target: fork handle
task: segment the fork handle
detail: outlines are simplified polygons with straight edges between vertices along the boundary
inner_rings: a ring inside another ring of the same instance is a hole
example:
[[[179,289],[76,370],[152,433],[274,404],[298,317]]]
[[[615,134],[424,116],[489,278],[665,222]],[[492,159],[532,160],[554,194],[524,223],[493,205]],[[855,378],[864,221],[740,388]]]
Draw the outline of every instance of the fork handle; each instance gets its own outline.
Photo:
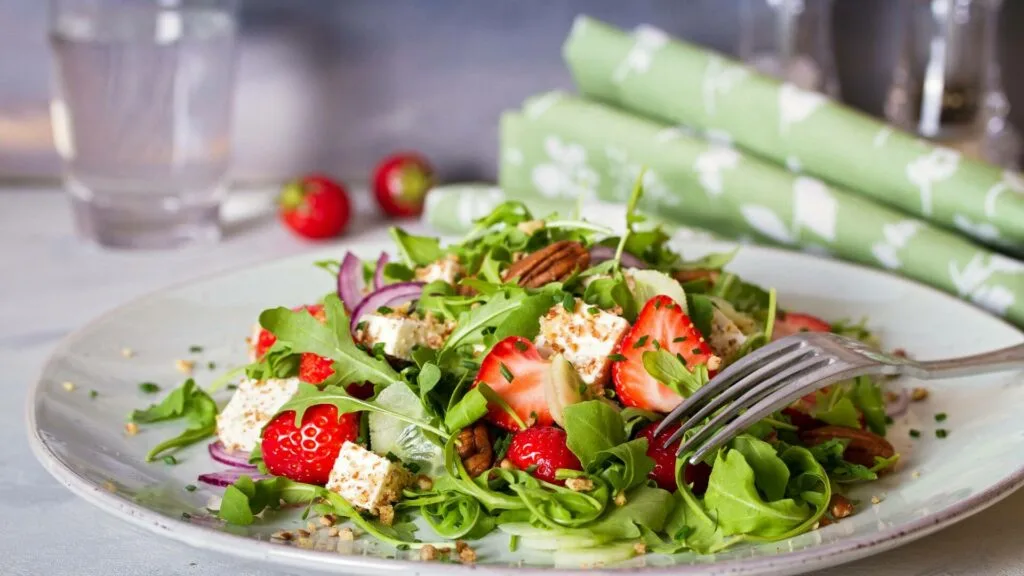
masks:
[[[911,369],[915,376],[926,379],[956,377],[1018,369],[1024,369],[1024,344],[1017,345],[979,354],[943,360],[917,362],[915,367],[921,371]]]

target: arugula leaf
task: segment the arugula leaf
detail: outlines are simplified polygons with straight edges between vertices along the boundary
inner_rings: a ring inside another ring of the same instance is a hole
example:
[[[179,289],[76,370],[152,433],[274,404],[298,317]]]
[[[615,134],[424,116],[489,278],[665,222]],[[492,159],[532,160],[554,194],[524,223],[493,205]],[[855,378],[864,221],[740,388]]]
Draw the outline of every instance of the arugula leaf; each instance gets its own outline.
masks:
[[[483,343],[483,330],[490,328],[497,328],[515,312],[519,309],[525,298],[525,292],[505,291],[495,295],[485,303],[460,314],[457,326],[440,350],[439,354],[470,344]]]
[[[524,298],[514,314],[509,315],[498,325],[494,333],[495,340],[500,341],[510,336],[519,336],[531,340],[535,338],[540,330],[539,321],[555,303],[555,299],[551,293],[542,293]]]
[[[488,402],[478,387],[468,391],[457,404],[449,408],[445,415],[444,424],[447,429],[453,433],[464,428],[483,417],[488,412]]]
[[[623,310],[621,316],[631,322],[635,320],[638,309],[637,302],[629,288],[628,284],[620,272],[616,272],[612,278],[599,278],[589,283],[585,289],[583,298],[586,303],[606,310],[619,307]]]
[[[634,407],[627,407],[620,411],[621,418],[625,421],[625,430],[627,437],[632,437],[635,430],[639,427],[644,426],[651,422],[661,419],[661,415],[654,412]]]
[[[279,508],[282,502],[289,505],[308,504],[323,496],[327,491],[322,487],[293,481],[283,477],[275,477],[254,482],[250,476],[244,474],[236,482],[225,489],[217,516],[231,524],[240,525],[250,525],[254,520],[254,516],[268,508],[273,509]]]
[[[687,296],[679,282],[665,273],[654,270],[636,270],[631,272],[633,283],[633,293],[638,309],[642,308],[650,299],[658,295],[666,295],[670,297],[686,311],[688,306]]]
[[[425,266],[442,258],[446,254],[440,246],[440,242],[438,238],[411,235],[397,227],[391,227],[389,231],[405,264],[410,267]]]
[[[626,494],[626,504],[614,507],[598,521],[586,527],[591,533],[607,536],[617,540],[638,538],[641,534],[639,526],[654,532],[662,531],[675,505],[672,494],[662,489],[648,486],[639,486]]]
[[[846,396],[846,387],[836,385],[827,393],[820,391],[815,394],[815,405],[810,411],[812,416],[829,424],[854,428],[860,428],[860,415],[850,398]]]
[[[770,444],[746,434],[735,437],[730,444],[731,448],[741,453],[754,472],[755,484],[766,500],[770,502],[783,498],[790,478],[790,471],[784,462],[778,456],[774,447]]]
[[[184,447],[200,441],[214,434],[216,427],[216,416],[218,412],[216,404],[209,394],[197,386],[193,379],[188,379],[179,387],[166,396],[160,403],[152,405],[144,410],[136,410],[129,417],[130,421],[144,424],[185,418],[190,424],[189,428],[177,436],[161,442],[147,454],[146,461],[152,462],[165,452],[172,449]]]
[[[440,369],[436,364],[428,362],[422,365],[417,376],[417,385],[421,399],[425,399],[426,395],[429,394],[440,381],[442,377],[442,373]]]
[[[678,263],[677,268],[681,270],[721,270],[734,259],[739,250],[738,246],[731,251],[725,252],[708,254],[698,259]]]
[[[338,296],[331,293],[324,302],[327,321],[324,325],[304,311],[294,311],[281,307],[264,311],[259,318],[261,326],[289,345],[295,352],[310,352],[333,360],[334,380],[346,384],[354,382],[370,382],[379,386],[386,386],[401,379],[399,374],[385,361],[369,355],[354,344],[349,328],[349,319]]]
[[[729,273],[723,273],[715,284],[710,295],[722,298],[728,302],[738,311],[760,317],[769,307],[770,296],[768,292],[756,285],[742,281],[736,275]]]
[[[686,310],[688,315],[691,319],[698,330],[707,340],[712,333],[712,328],[716,311],[713,301],[709,297],[699,294],[686,294],[687,303]]]
[[[737,450],[725,450],[718,457],[713,466],[704,500],[707,508],[716,512],[719,525],[724,535],[747,534],[764,537],[771,537],[786,534],[805,521],[811,514],[810,508],[790,498],[767,502],[758,494],[755,483],[755,473],[741,452]]]
[[[437,280],[426,285],[416,303],[416,311],[424,315],[431,313],[441,318],[452,319],[457,318],[459,314],[469,310],[473,305],[481,301],[480,297],[464,296],[457,294],[455,287],[442,280]]]
[[[675,494],[675,501],[671,513],[666,521],[664,530],[672,541],[680,543],[684,547],[700,554],[710,554],[727,546],[725,539],[715,518],[711,516],[702,503],[687,486],[682,486]],[[670,553],[678,552],[678,547],[674,546],[656,547],[657,552]],[[677,478],[682,476],[677,471]]]
[[[647,456],[648,442],[646,438],[638,438],[598,452],[593,461],[587,468],[589,472],[602,478],[613,488],[616,493],[631,489],[645,482],[655,465],[653,459]]]
[[[642,361],[646,371],[657,380],[684,397],[689,397],[709,381],[707,366],[702,364],[694,367],[692,373],[682,362],[679,358],[663,348],[655,350],[649,350],[642,353]]]
[[[600,453],[615,447],[626,441],[625,424],[621,415],[613,406],[599,400],[591,400],[565,406],[563,415],[567,446],[585,467],[596,461]]]
[[[503,224],[507,227],[513,227],[522,222],[533,220],[533,215],[523,202],[514,200],[510,200],[498,205],[487,215],[476,220],[473,229],[469,234],[464,242],[470,241],[476,237],[481,233],[499,224]]]
[[[881,387],[868,376],[861,376],[856,379],[851,392],[850,397],[856,407],[864,416],[865,423],[872,432],[884,436],[886,432],[886,416]]]
[[[832,439],[808,448],[814,459],[823,467],[829,478],[838,483],[847,483],[878,480],[877,472],[865,466],[846,461],[843,457],[848,441],[839,439]]]
[[[394,262],[388,262],[385,266],[383,271],[384,277],[386,283],[403,282],[412,281],[415,277],[415,271],[405,264]]]
[[[157,459],[160,455],[169,450],[181,448],[197,443],[213,436],[216,432],[215,411],[211,421],[195,425],[187,429],[177,436],[164,441],[155,446],[146,456],[146,461],[151,462]]]
[[[649,230],[633,230],[627,237],[624,251],[636,256],[653,266],[664,270],[673,268],[679,259],[679,255],[672,251],[668,245],[671,237],[659,226]]]
[[[194,380],[190,378],[179,387],[171,391],[161,402],[154,404],[143,410],[134,410],[129,417],[130,421],[140,424],[152,423],[184,417],[193,407],[194,398],[208,395],[195,384]]]
[[[278,410],[278,414],[290,411],[295,411],[295,426],[300,426],[306,410],[315,405],[334,405],[338,410],[339,415],[348,413],[368,411],[385,414],[443,438],[447,438],[448,434],[433,423],[415,418],[411,418],[406,415],[381,406],[372,400],[362,400],[349,395],[344,386],[338,385],[327,386],[321,391],[316,386],[306,383],[301,383],[295,395]],[[398,382],[393,385],[405,386],[405,382]]]
[[[244,367],[244,371],[247,377],[254,380],[284,379],[297,375],[301,358],[301,354],[293,352],[289,344],[278,339],[267,351],[261,359]]]

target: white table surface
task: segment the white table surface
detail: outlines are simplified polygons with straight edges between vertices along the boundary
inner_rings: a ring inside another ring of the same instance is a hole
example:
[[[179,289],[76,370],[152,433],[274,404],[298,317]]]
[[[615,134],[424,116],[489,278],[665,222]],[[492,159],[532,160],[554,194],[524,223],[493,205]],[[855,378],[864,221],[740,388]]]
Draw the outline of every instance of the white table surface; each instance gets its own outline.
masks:
[[[27,393],[57,341],[89,320],[140,295],[165,286],[255,262],[299,253],[317,248],[293,238],[268,214],[269,195],[253,192],[235,195],[226,207],[227,235],[217,246],[166,252],[106,252],[88,245],[74,236],[65,197],[51,189],[0,188],[0,387],[6,394],[0,404],[0,573],[18,575],[142,576],[155,575],[223,576],[231,573],[264,576],[288,574],[215,553],[200,551],[132,527],[86,504],[50,477],[36,461],[27,446],[24,415]],[[1024,576],[1024,490],[1000,504],[939,533],[890,552],[824,572],[829,575]],[[349,236],[383,236],[383,222],[370,211],[366,194],[356,194],[361,214]]]

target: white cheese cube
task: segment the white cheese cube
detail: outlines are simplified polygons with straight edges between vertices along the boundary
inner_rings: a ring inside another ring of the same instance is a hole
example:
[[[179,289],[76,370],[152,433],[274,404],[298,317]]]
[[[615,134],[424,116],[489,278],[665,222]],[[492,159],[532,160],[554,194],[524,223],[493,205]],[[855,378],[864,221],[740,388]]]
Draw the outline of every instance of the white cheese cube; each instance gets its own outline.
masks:
[[[371,349],[378,344],[383,345],[383,352],[389,356],[411,361],[411,350],[416,345],[432,348],[441,348],[450,330],[446,325],[431,318],[420,319],[393,313],[388,315],[374,314],[364,315],[361,320],[361,329],[357,330],[356,339]]]
[[[609,377],[610,356],[630,326],[625,319],[603,310],[593,314],[588,311],[592,307],[577,298],[575,311],[570,313],[560,304],[555,305],[540,320],[540,331],[535,341],[538,348],[548,353],[559,353],[572,363],[584,382],[590,387],[603,387]]]
[[[240,382],[234,395],[217,417],[217,434],[219,439],[229,451],[251,451],[259,444],[261,431],[283,405],[289,401],[298,389],[300,380],[294,377],[286,379],[272,379],[261,381],[246,378]]]
[[[439,280],[441,280],[449,284],[454,284],[463,274],[463,270],[457,259],[452,255],[415,270],[415,277],[417,281],[428,283]]]
[[[411,481],[412,475],[400,465],[361,447],[357,444],[347,441],[342,446],[330,474],[326,488],[338,494],[353,506],[365,509],[375,513],[382,507],[397,501],[401,497],[401,492]]]

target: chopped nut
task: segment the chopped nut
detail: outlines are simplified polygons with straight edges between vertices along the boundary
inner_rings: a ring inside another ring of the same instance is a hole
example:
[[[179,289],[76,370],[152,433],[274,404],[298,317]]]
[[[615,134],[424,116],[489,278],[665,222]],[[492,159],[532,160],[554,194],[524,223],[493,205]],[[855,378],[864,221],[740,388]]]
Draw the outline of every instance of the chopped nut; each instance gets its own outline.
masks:
[[[377,511],[380,520],[383,525],[389,526],[393,524],[395,516],[394,508],[390,505],[385,505],[378,508]]]
[[[333,537],[338,537],[340,532],[339,528],[333,526],[329,528],[328,532],[328,536]]]
[[[415,484],[418,490],[423,491],[427,491],[431,490],[433,486],[433,482],[431,478],[423,474],[419,474],[415,479]]]
[[[573,272],[588,269],[590,262],[589,252],[580,243],[565,240],[556,242],[529,255],[511,265],[504,273],[503,278],[506,282],[513,281],[526,288],[539,288],[551,282],[564,280],[570,276]]]
[[[309,537],[311,535],[309,531],[303,529],[299,529],[294,532],[299,536],[305,538]]]
[[[833,494],[830,503],[830,513],[834,519],[841,519],[850,516],[854,511],[854,506],[847,498],[839,494]]]
[[[706,360],[706,365],[708,370],[714,371],[718,370],[721,366],[722,362],[722,358],[716,355],[712,355]]]
[[[103,488],[109,492],[113,493],[117,492],[117,488],[115,484],[108,480],[103,483]]]
[[[315,540],[307,537],[302,537],[304,538],[299,538],[296,542],[296,546],[303,549],[313,549],[315,546]]]
[[[873,505],[877,505],[880,504],[882,500],[877,496],[872,496],[870,500]]]
[[[826,516],[822,516],[817,523],[819,527],[824,527],[830,525],[834,523],[834,521]]]
[[[916,402],[924,400],[928,398],[929,394],[928,389],[921,387],[915,387],[911,392],[911,400]]]
[[[478,476],[490,468],[493,463],[493,452],[486,424],[479,423],[471,428],[463,429],[457,438],[458,446],[458,452],[468,473],[473,477]]]
[[[134,352],[131,348],[125,347],[121,349],[121,355],[125,358],[131,358],[134,356]]]
[[[346,527],[339,530],[337,536],[342,541],[353,541],[355,538],[355,534],[351,528]]]
[[[641,542],[635,542],[633,547],[635,552],[640,555],[647,554],[647,549],[645,543]]]
[[[292,532],[284,531],[280,531],[273,533],[271,537],[274,539],[280,539],[278,540],[288,541],[292,540],[293,536]]]
[[[323,526],[332,526],[335,522],[335,517],[329,514],[320,517],[318,521]]]
[[[919,478],[921,474],[919,470],[914,470],[911,475],[912,475],[913,478]]]
[[[69,392],[71,392],[75,390],[75,384],[70,381],[66,381],[62,383],[62,385],[63,389]]]
[[[564,485],[571,490],[578,492],[587,492],[594,489],[593,481],[588,478],[582,477],[578,477],[574,478],[567,478]]]
[[[624,492],[620,492],[614,496],[613,501],[615,505],[620,507],[625,505],[627,501]]]
[[[307,525],[306,530],[312,533],[315,533],[318,529],[318,528],[317,524],[311,521],[307,523]]]
[[[139,430],[138,426],[135,422],[130,422],[125,424],[124,428],[125,434],[129,436],[133,436],[137,434]]]
[[[195,365],[195,361],[179,359],[175,361],[175,368],[180,372],[187,375],[191,375],[194,369]]]
[[[515,469],[515,465],[507,458],[504,458],[500,464],[500,468],[506,470],[511,470]]]
[[[886,391],[884,394],[885,401],[888,403],[895,403],[901,398],[900,394],[890,391]]]
[[[460,561],[465,564],[473,564],[476,560],[476,552],[472,548],[465,544],[465,542],[460,541],[463,546],[460,551],[457,542],[456,550],[458,554]]]
[[[437,559],[438,555],[438,551],[433,545],[427,544],[420,549],[420,559],[423,561],[432,561]]]
[[[908,354],[905,349],[902,348],[898,348],[892,351],[892,355],[897,357],[904,358],[909,358]]]
[[[456,540],[455,547],[456,552],[460,552],[464,549],[468,547],[468,543],[463,540]]]

